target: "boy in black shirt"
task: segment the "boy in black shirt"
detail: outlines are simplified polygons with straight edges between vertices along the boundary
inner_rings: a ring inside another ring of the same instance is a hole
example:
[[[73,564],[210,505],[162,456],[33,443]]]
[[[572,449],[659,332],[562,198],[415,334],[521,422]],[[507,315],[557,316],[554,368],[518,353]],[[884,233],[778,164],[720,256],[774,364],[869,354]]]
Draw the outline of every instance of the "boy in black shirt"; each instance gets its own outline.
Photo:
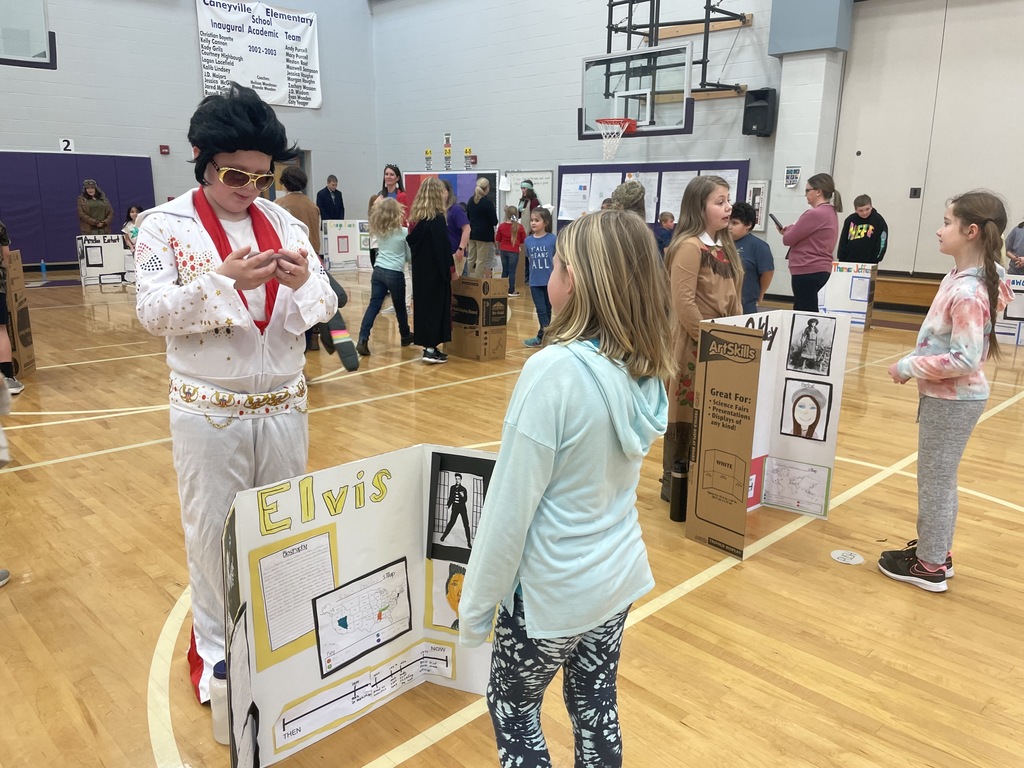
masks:
[[[860,195],[854,199],[855,212],[846,219],[841,229],[838,247],[838,262],[875,263],[881,262],[887,247],[888,232],[885,220],[872,206],[871,198],[867,195]]]

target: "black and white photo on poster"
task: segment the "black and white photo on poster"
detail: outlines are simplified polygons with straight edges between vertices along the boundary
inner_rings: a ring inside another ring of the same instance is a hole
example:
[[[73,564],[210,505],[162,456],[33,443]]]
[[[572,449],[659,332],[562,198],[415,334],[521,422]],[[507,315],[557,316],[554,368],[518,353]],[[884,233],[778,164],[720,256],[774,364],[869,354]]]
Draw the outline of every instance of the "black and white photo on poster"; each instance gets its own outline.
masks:
[[[464,564],[468,561],[494,464],[494,460],[448,454],[433,453],[431,459],[429,508],[430,514],[427,547],[427,557],[436,560],[446,560]]]
[[[832,397],[832,384],[825,382],[786,378],[783,399],[780,430],[783,435],[800,437],[820,441],[826,440],[828,435]]]
[[[831,359],[837,319],[824,315],[816,315],[795,313],[793,317],[787,366],[788,370],[826,376],[830,375]]]

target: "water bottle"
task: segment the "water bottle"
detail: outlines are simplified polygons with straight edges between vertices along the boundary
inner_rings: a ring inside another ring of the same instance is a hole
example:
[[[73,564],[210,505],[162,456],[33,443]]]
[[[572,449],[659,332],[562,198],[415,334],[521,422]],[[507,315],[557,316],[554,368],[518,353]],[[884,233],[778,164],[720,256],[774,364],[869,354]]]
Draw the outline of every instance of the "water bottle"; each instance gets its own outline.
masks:
[[[228,699],[226,661],[220,661],[215,664],[213,676],[209,685],[214,738],[219,744],[229,745],[229,708]]]
[[[40,265],[41,280],[44,284],[47,280],[47,268],[45,260],[41,260]]]
[[[683,460],[674,462],[671,473],[670,520],[677,522],[685,522],[686,518],[687,492],[687,466]]]

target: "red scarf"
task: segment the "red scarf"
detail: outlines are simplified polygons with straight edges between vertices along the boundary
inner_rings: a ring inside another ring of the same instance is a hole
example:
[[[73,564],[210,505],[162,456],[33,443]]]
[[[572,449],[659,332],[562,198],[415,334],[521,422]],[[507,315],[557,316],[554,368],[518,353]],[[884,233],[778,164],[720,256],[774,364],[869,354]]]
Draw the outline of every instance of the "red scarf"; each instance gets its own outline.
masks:
[[[206,197],[204,189],[200,188],[193,193],[193,203],[202,224],[212,239],[222,261],[231,253],[232,249],[224,229]],[[282,247],[279,236],[265,214],[253,202],[247,211],[251,221],[259,252],[269,250],[280,251]],[[276,301],[279,285],[278,281],[273,278],[265,284],[266,300],[265,320],[253,322],[263,335],[271,317]],[[248,303],[242,290],[237,291],[247,310]]]

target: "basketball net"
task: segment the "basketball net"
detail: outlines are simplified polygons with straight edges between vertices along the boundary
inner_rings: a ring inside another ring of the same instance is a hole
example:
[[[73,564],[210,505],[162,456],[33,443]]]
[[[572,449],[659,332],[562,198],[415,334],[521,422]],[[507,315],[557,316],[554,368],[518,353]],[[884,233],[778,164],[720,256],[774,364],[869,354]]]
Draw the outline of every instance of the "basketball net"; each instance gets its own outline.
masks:
[[[632,133],[636,128],[636,121],[629,118],[600,118],[595,120],[602,134],[603,150],[603,160],[612,160],[616,155],[618,146],[624,133]]]

